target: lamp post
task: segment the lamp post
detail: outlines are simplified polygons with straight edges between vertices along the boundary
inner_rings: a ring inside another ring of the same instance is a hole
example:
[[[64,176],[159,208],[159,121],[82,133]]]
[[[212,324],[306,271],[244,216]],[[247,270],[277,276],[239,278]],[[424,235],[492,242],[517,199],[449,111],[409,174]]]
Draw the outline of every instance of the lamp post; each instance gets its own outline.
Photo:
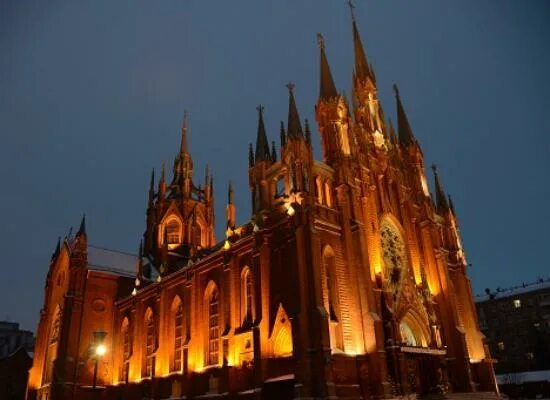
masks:
[[[99,359],[103,357],[106,353],[106,347],[104,343],[105,338],[107,333],[103,331],[94,331],[93,334],[93,339],[92,350],[94,361],[93,388],[94,393],[96,388],[98,365]]]

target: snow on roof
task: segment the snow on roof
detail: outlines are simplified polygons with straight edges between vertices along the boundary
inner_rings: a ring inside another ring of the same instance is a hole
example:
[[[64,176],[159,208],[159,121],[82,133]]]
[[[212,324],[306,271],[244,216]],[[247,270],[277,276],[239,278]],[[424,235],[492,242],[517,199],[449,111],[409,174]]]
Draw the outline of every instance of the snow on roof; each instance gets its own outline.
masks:
[[[535,291],[550,288],[550,279],[545,280],[532,283],[523,285],[492,292],[490,295],[485,294],[483,295],[478,295],[474,298],[476,302],[482,302],[486,301],[490,299],[498,299],[510,297]]]
[[[529,382],[535,382],[550,381],[550,370],[541,370],[537,371],[530,371],[515,373],[505,374],[501,374],[495,376],[499,385],[505,384],[517,384]]]
[[[132,277],[135,276],[136,270],[136,265],[138,261],[138,256],[132,254],[111,250],[89,245],[88,248],[88,269],[97,271],[108,272],[123,276],[128,276]]]

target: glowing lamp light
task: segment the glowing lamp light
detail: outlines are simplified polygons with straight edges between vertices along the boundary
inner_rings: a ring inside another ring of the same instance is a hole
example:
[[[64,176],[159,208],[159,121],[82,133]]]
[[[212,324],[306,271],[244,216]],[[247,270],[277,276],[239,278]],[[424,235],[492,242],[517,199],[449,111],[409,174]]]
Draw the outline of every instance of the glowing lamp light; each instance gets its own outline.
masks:
[[[293,205],[289,205],[287,211],[287,213],[289,216],[293,216],[295,213],[295,209],[291,206]]]
[[[254,224],[253,228],[253,232],[256,233],[260,231],[260,229],[258,225],[256,224]]]
[[[96,356],[97,356],[101,357],[105,355],[107,351],[106,346],[102,344],[100,344],[96,346],[95,351]]]
[[[134,288],[131,294],[133,295],[131,296],[136,296],[137,294],[137,290],[134,286]]]
[[[156,281],[159,282],[161,282],[161,276],[160,275],[158,276]]]
[[[229,250],[231,246],[228,240],[225,240],[225,242],[223,246],[224,251],[225,250]]]
[[[139,278],[136,278],[135,282],[135,286],[140,286],[140,282]]]

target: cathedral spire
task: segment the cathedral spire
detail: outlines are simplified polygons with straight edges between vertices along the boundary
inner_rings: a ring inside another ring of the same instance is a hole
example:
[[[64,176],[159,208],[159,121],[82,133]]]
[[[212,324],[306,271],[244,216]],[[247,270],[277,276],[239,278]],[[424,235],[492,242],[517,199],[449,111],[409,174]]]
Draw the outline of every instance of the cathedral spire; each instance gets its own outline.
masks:
[[[263,112],[264,108],[262,105],[258,105],[256,109],[257,109],[258,113],[258,125],[256,145],[255,156],[255,161],[270,161],[270,151],[267,137],[263,117]]]
[[[348,0],[348,4],[351,10],[352,24],[354,46],[355,64],[355,75],[359,80],[364,81],[369,77],[374,81],[374,77],[370,69],[361,39],[357,26],[354,13],[354,6],[351,0]]]
[[[317,35],[317,39],[320,50],[320,89],[319,98],[325,100],[336,98],[338,95],[331,72],[329,64],[326,56],[325,49],[324,38],[319,32]]]
[[[299,138],[303,137],[303,132],[297,107],[293,91],[295,86],[291,81],[286,86],[289,91],[289,107],[287,129],[289,138]]]
[[[272,162],[276,162],[277,161],[277,157],[275,141],[272,141],[271,154],[271,158]]]
[[[453,201],[451,196],[449,194],[448,197],[448,201],[450,209],[453,215],[456,217],[456,215]]]
[[[397,106],[398,132],[399,141],[401,145],[406,146],[416,144],[416,140],[414,136],[400,98],[399,89],[395,83],[393,86],[396,98]]]
[[[52,252],[51,260],[54,260],[59,255],[61,246],[61,237],[58,237],[58,238],[57,242],[56,247],[53,253]]]
[[[448,201],[446,196],[442,188],[437,171],[436,165],[432,165],[433,174],[434,174],[436,194],[436,204],[437,212],[441,213],[450,210]]]
[[[285,146],[286,144],[286,134],[283,121],[280,121],[280,144],[281,148]]]
[[[86,235],[86,218],[85,214],[83,214],[80,225],[79,229],[76,236]]]
[[[148,203],[150,207],[153,203],[155,193],[154,190],[154,184],[155,178],[154,174],[155,174],[154,168],[153,167],[151,174],[150,184],[149,191],[149,199]]]
[[[254,166],[254,156],[252,143],[249,143],[248,155],[249,161],[249,166],[250,168]]]
[[[184,110],[184,116],[182,124],[181,133],[181,137],[180,154],[188,154],[188,137],[187,139],[188,133],[188,115],[187,110]]]
[[[309,124],[308,119],[305,119],[305,137],[308,144],[311,144],[311,132]]]

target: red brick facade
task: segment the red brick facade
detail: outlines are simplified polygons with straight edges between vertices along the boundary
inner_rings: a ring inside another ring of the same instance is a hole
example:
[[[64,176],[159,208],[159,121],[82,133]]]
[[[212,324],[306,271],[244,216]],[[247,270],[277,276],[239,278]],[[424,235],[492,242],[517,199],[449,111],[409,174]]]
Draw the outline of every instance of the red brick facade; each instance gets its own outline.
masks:
[[[183,125],[180,153],[173,166],[173,179],[168,185],[164,169],[157,187],[151,178],[146,230],[135,277],[111,268],[101,269],[91,263],[84,224],[74,238],[67,238],[52,257],[28,390],[28,399],[90,399],[94,362],[90,356],[92,331],[107,331],[107,352],[98,365],[98,394],[103,399],[180,398],[222,393],[229,398],[364,398],[447,391],[496,391],[491,361],[478,326],[456,214],[436,175],[435,202],[428,191],[422,152],[410,127],[396,87],[398,133],[386,122],[377,96],[376,77],[368,63],[354,21],[353,34],[355,55],[353,107],[336,91],[321,36],[321,88],[315,111],[323,146],[324,161],[314,160],[308,121],[302,124],[295,104],[293,85],[289,84],[289,110],[287,126],[281,126],[280,152],[269,146],[263,122],[263,107],[258,108],[259,118],[256,148],[250,148],[249,178],[254,215],[250,221],[237,227],[231,187],[228,194],[225,241],[214,243],[214,202],[212,179],[207,170],[204,187],[193,184],[193,162],[187,146],[187,121]]]

